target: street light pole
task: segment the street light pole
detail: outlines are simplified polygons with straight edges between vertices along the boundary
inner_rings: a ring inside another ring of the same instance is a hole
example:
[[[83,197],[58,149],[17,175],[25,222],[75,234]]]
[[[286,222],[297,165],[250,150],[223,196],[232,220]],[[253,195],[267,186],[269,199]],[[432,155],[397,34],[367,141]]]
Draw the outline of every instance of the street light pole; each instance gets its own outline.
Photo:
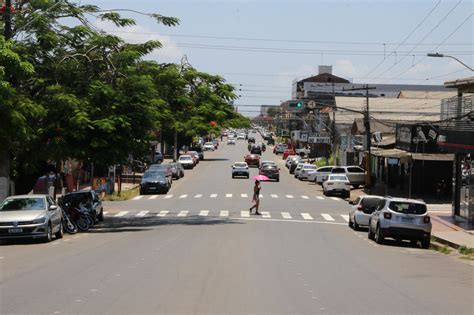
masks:
[[[437,53],[427,53],[428,58],[429,57],[433,57],[444,58],[442,57],[450,58],[455,60],[467,68],[471,71],[474,71],[474,69],[469,66],[460,60],[453,56]]]

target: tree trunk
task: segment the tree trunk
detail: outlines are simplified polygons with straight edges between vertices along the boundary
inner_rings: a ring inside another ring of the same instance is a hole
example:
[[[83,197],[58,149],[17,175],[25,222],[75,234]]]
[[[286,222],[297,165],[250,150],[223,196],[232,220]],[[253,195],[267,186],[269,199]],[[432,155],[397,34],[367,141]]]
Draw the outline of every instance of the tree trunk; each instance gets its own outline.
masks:
[[[9,146],[6,140],[0,147],[0,202],[10,194],[10,157]]]

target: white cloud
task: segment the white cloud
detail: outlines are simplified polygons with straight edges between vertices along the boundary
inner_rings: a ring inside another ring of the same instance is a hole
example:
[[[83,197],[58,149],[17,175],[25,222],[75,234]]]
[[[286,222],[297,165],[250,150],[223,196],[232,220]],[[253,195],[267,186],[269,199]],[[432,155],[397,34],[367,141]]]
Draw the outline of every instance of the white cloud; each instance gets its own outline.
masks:
[[[153,52],[146,56],[146,59],[151,60],[155,60],[161,62],[178,62],[184,54],[175,44],[169,36],[159,34],[139,25],[121,28],[116,27],[112,22],[98,20],[93,24],[100,29],[122,38],[125,42],[136,44],[152,40],[159,40],[162,44],[162,48],[153,50]]]

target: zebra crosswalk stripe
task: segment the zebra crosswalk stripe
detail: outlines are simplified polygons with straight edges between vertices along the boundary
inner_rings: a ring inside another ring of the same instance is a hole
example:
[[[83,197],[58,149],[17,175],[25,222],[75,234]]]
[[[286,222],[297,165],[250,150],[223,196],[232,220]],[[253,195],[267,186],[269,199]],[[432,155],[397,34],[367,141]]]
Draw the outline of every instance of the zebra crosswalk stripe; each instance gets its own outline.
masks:
[[[274,198],[278,198],[278,195],[276,194],[271,194],[271,197]]]
[[[295,198],[292,196],[294,195],[286,195],[286,198],[291,199]]]
[[[179,197],[181,199],[187,198],[188,195],[184,194]]]
[[[336,201],[340,201],[342,199],[335,197],[331,197],[331,199]]]
[[[199,214],[199,216],[208,216],[209,212],[209,210],[201,210]]]
[[[210,198],[216,198],[217,196],[217,194],[212,194],[211,193]]]
[[[183,210],[184,211],[180,211],[177,216],[180,217],[184,217],[188,215],[189,211]]]
[[[341,216],[347,223],[349,220],[349,215],[341,215]]]
[[[320,200],[324,200],[325,198],[321,196],[317,196],[316,198]]]
[[[126,215],[129,211],[121,211],[114,216],[116,217],[122,217]]]
[[[250,215],[249,211],[241,211],[241,217],[250,217]]]
[[[331,215],[327,214],[321,214],[321,215],[325,220],[330,221],[335,221],[333,217]]]
[[[228,217],[229,215],[229,211],[227,210],[221,210],[220,212],[220,216],[223,217]]]
[[[169,199],[173,197],[173,195],[167,195],[163,198],[165,199]]]
[[[232,194],[230,193],[231,194],[226,194],[226,198],[232,198]]]
[[[139,217],[143,217],[148,213],[151,211],[141,211],[135,216]]]
[[[271,216],[269,212],[267,211],[263,211],[262,213],[262,217],[265,218],[271,218]]]
[[[157,198],[158,198],[159,195],[153,195],[151,196],[147,199],[153,200]]]
[[[159,217],[164,217],[170,212],[165,210],[164,211],[160,211],[157,215]]]
[[[304,195],[302,195],[301,198],[304,199],[309,199],[309,197]]]
[[[292,217],[290,213],[288,212],[281,212],[282,217],[285,219],[291,219]]]
[[[241,196],[243,198],[248,198],[248,195],[246,193],[242,193]]]
[[[196,198],[200,198],[204,195],[201,194],[197,194],[193,197]]]
[[[313,217],[308,213],[301,213],[301,214],[303,218],[303,219],[308,220],[313,220]]]
[[[135,197],[131,200],[139,200],[143,198],[145,196],[141,195],[139,195]]]

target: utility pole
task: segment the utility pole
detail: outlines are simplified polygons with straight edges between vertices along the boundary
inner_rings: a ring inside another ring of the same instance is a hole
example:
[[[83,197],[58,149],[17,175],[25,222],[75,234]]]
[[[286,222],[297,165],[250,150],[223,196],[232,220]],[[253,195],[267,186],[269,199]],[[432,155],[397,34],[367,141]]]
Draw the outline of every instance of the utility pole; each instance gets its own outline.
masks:
[[[334,82],[332,82],[332,95],[334,99],[334,106],[332,110],[333,122],[332,126],[333,142],[333,161],[334,165],[338,165],[337,161],[336,144],[336,129],[335,112],[337,109],[337,105],[335,99],[335,89]]]
[[[13,35],[12,32],[11,10],[12,3],[11,0],[6,0],[5,5],[4,19],[5,21],[4,35],[6,40],[7,40],[11,39]]]
[[[366,181],[366,185],[370,190],[371,182],[371,140],[370,120],[369,97],[369,90],[376,89],[376,87],[370,87],[366,85],[360,88],[343,89],[343,91],[349,91],[366,90],[366,109],[364,112],[364,123],[366,134],[366,149],[368,153],[366,161],[366,168],[367,172]]]

